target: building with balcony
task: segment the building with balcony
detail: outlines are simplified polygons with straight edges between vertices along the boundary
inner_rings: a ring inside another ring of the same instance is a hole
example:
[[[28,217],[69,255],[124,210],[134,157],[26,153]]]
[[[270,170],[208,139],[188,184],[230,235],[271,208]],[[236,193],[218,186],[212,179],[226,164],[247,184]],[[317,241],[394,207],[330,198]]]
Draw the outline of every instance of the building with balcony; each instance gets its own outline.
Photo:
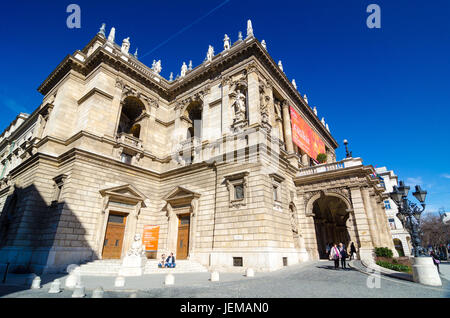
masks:
[[[148,258],[160,258],[162,254],[175,253],[177,259],[188,259],[216,270],[231,270],[251,267],[260,271],[269,271],[307,260],[325,258],[325,247],[328,242],[356,243],[359,257],[370,257],[375,246],[393,246],[384,203],[387,197],[372,167],[363,165],[360,157],[336,161],[335,150],[338,146],[328,127],[284,73],[281,64],[275,62],[266,49],[265,42],[256,40],[250,21],[246,35],[232,44],[226,39],[223,51],[215,55],[211,46],[204,62],[193,69],[181,68],[181,76],[169,81],[160,75],[161,61],[155,62],[151,68],[140,62],[136,56],[129,53],[130,43],[127,37],[120,46],[115,43],[115,28],[105,37],[104,26],[85,47],[65,57],[38,88],[44,100],[30,116],[22,115],[2,134],[0,147],[2,171],[0,182],[0,265],[27,265],[37,272],[58,271],[73,263],[82,263],[94,260],[123,258],[137,233],[146,237],[149,226],[155,228],[152,245],[145,242]],[[317,152],[327,154],[326,163],[316,163]]]
[[[411,256],[412,245],[410,241],[411,239],[409,234],[404,228],[401,222],[396,215],[398,212],[398,208],[395,202],[388,196],[384,201],[385,208],[386,212],[386,216],[390,227],[395,248],[397,252],[400,256]],[[380,178],[382,186],[385,188],[385,193],[388,194],[393,191],[393,187],[398,185],[398,178],[392,170],[389,170],[385,167],[380,167],[375,169],[377,174]]]

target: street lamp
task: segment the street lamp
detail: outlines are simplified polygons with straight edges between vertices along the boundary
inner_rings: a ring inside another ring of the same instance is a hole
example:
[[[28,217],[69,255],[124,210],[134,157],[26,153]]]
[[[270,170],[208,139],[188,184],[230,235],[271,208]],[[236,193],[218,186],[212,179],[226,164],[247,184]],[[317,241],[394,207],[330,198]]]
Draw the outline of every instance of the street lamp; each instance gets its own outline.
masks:
[[[407,199],[410,187],[405,185],[403,181],[399,181],[399,186],[393,186],[393,191],[389,194],[391,199],[397,204],[399,212],[396,215],[402,223],[405,229],[407,229],[411,237],[414,250],[414,256],[419,257],[428,256],[421,244],[420,232],[419,228],[420,222],[420,217],[425,208],[425,200],[427,193],[427,191],[422,190],[419,185],[415,185],[415,191],[413,195],[420,203],[422,207],[420,207],[415,203],[414,203]]]
[[[343,142],[345,146],[346,152],[346,158],[351,158],[352,156],[352,152],[349,152],[348,150],[348,146],[347,148],[348,143],[347,139],[344,139]]]

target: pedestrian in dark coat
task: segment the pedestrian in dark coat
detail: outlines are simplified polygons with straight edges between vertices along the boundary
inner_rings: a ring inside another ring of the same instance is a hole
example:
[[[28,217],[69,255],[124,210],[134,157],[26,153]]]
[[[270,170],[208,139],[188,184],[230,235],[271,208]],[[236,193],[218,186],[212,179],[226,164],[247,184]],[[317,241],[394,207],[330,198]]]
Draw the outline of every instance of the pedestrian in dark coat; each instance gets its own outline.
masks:
[[[349,260],[352,260],[353,259],[353,255],[356,254],[356,249],[353,242],[352,242],[350,246],[350,256]]]
[[[437,256],[433,250],[432,252],[431,250],[430,255],[432,258],[434,265],[436,265],[438,272],[440,275],[440,271],[439,266],[440,262]]]
[[[341,263],[341,267],[344,269],[346,269],[346,259],[348,256],[345,246],[344,247],[343,243],[340,243],[339,246],[339,251],[341,258],[340,256]]]

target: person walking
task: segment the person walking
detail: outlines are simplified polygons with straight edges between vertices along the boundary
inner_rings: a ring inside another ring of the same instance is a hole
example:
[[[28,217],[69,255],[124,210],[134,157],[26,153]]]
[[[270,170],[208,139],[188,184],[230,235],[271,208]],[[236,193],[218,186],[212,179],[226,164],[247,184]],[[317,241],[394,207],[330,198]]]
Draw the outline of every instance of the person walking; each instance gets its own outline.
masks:
[[[348,256],[345,246],[343,243],[339,243],[339,251],[341,258],[340,256],[341,261],[341,265],[342,269],[346,269],[346,259]]]
[[[330,259],[334,260],[334,267],[335,269],[339,269],[339,261],[341,256],[338,248],[336,244],[333,244],[332,248],[330,250],[330,254],[329,259],[332,260]]]
[[[351,242],[350,249],[350,256],[349,260],[352,260],[353,259],[353,255],[356,254],[356,249],[353,242]]]
[[[330,250],[332,246],[332,245],[331,243],[327,243],[326,246],[326,255],[328,258],[330,254]]]
[[[440,262],[437,256],[433,250],[430,253],[430,255],[432,258],[434,265],[436,265],[438,272],[440,275],[440,271],[439,266]]]

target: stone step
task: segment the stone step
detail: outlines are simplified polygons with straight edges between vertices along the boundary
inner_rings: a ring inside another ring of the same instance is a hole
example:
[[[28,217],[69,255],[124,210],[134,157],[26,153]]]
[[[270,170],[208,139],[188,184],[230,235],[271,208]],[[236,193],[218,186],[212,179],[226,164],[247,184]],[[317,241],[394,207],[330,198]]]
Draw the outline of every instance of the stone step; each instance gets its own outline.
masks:
[[[179,273],[207,272],[209,270],[199,263],[189,260],[180,260],[176,262],[176,268],[159,268],[158,266],[159,260],[147,260],[144,269],[144,274],[148,274]],[[80,274],[88,276],[88,275],[95,276],[110,276],[117,275],[121,267],[122,261],[120,260],[96,260],[94,261],[80,265]]]

